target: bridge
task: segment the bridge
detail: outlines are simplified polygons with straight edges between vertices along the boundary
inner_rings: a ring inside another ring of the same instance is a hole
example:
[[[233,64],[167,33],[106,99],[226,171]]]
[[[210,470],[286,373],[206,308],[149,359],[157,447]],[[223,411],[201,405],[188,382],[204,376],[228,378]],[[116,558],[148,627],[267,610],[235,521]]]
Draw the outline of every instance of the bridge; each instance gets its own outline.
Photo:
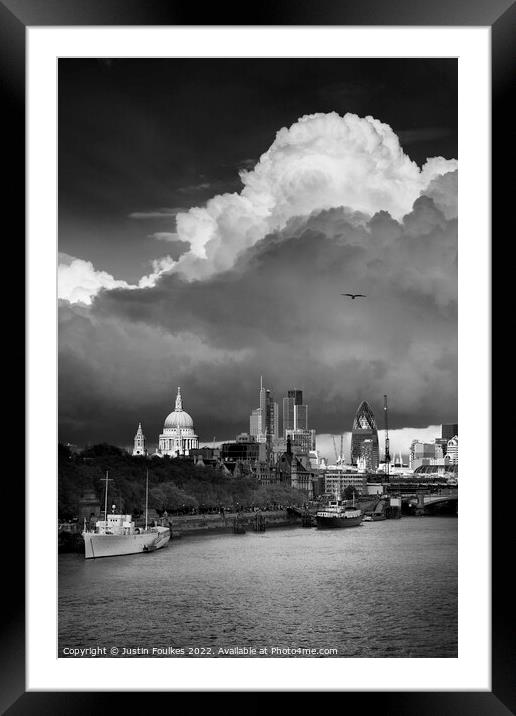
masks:
[[[449,490],[441,490],[436,493],[429,493],[421,492],[405,494],[401,495],[402,502],[406,504],[411,509],[413,509],[416,515],[424,515],[432,506],[440,504],[458,502],[458,489]]]

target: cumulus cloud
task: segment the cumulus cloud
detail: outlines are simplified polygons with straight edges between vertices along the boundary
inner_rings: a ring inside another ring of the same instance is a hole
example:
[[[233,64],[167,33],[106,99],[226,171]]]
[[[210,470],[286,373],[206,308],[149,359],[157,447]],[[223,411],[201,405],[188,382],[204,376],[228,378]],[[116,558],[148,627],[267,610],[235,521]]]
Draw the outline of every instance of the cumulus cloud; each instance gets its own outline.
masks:
[[[97,271],[91,262],[72,257],[68,257],[58,265],[58,297],[73,303],[91,304],[93,298],[103,289],[131,288],[127,282],[115,279],[112,275],[104,271]]]
[[[242,253],[272,232],[284,229],[292,221],[339,206],[365,218],[383,210],[396,220],[410,212],[416,198],[422,194],[430,196],[446,218],[453,218],[454,207],[447,204],[457,173],[448,179],[449,187],[436,184],[436,179],[454,172],[458,162],[440,157],[429,158],[421,169],[403,152],[397,136],[389,126],[370,116],[364,118],[348,113],[343,116],[333,113],[305,115],[288,128],[281,128],[271,145],[252,169],[239,171],[243,187],[240,193],[216,194],[203,206],[194,206],[187,211],[178,207],[131,213],[134,219],[165,218],[176,219],[176,232],[155,232],[152,237],[190,247],[173,258],[167,256],[155,262],[152,273],[141,278],[138,286],[151,287],[162,274],[173,271],[191,280],[203,279],[232,267]],[[59,272],[67,286],[59,293],[64,299],[90,301],[100,289],[121,287],[107,272],[76,266],[74,270]],[[84,276],[87,270],[91,275],[86,287]],[[205,182],[197,187],[210,188]]]
[[[292,217],[306,216],[315,211],[344,206],[370,215],[383,209],[397,220],[410,211],[414,201],[436,176],[455,170],[457,162],[439,157],[429,159],[421,170],[403,151],[397,136],[389,126],[370,116],[362,118],[350,113],[340,116],[334,113],[305,115],[290,127],[281,129],[270,147],[260,158],[253,170],[239,172],[244,188],[240,193],[228,193],[215,196],[202,207],[194,207],[176,217],[179,238],[190,243],[190,251],[182,256],[175,269],[193,280],[231,267],[240,252],[253,245],[271,231],[281,230]]]
[[[456,170],[445,174],[431,180],[423,193],[433,199],[434,203],[443,213],[446,219],[450,219],[457,218],[458,212],[458,171]]]
[[[161,275],[170,271],[177,263],[173,258],[168,255],[152,261],[152,272],[149,274],[140,278],[138,286],[140,288],[149,288],[154,286]]]
[[[58,266],[58,298],[72,303],[79,303],[90,306],[94,298],[103,290],[149,288],[154,286],[161,275],[171,270],[177,262],[169,256],[162,257],[151,262],[152,272],[140,278],[138,284],[130,284],[125,281],[116,279],[106,271],[96,270],[91,262],[61,254]]]

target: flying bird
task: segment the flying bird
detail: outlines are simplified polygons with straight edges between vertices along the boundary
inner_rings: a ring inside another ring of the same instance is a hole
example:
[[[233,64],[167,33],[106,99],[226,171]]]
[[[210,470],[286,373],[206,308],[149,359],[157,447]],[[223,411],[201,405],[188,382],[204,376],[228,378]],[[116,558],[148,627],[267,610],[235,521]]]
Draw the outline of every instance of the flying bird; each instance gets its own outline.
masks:
[[[362,294],[361,294],[342,293],[340,294],[343,296],[347,296],[351,298],[353,300],[357,297],[366,297],[366,295]]]

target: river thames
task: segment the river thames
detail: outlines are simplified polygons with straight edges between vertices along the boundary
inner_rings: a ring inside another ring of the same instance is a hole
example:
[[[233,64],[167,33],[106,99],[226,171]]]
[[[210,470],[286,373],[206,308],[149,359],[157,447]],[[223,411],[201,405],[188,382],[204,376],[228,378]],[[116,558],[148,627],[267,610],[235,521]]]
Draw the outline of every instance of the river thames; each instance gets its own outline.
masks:
[[[411,517],[364,524],[356,528],[336,531],[298,528],[277,528],[261,533],[186,536],[153,553],[89,560],[78,554],[59,554],[58,656],[109,657],[291,657],[457,657],[457,521],[456,517]]]

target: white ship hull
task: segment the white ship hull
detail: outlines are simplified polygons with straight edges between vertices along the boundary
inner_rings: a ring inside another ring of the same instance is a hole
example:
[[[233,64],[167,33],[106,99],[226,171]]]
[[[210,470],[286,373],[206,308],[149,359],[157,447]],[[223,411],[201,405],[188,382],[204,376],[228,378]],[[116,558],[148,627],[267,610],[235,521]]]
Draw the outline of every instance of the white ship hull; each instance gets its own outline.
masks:
[[[118,535],[116,534],[99,534],[92,532],[83,532],[86,559],[114,556],[133,554],[143,552],[152,551],[162,548],[169,542],[170,536],[170,529],[166,527],[155,527],[153,531],[137,534]]]

